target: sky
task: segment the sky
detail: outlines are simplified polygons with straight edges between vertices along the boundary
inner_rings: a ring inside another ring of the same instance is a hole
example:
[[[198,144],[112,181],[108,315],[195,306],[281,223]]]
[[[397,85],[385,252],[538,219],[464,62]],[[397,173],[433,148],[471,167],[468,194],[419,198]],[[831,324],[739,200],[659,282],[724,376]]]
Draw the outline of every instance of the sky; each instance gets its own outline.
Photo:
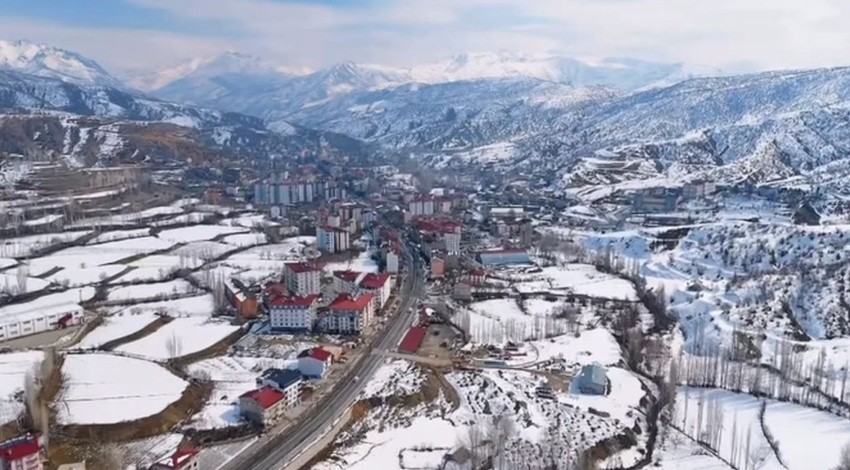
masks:
[[[4,39],[26,39],[73,50],[95,59],[114,73],[151,70],[171,66],[193,57],[211,56],[228,50],[256,55],[283,66],[317,68],[345,60],[405,67],[438,60],[463,52],[552,52],[580,58],[627,57],[663,62],[680,62],[732,71],[825,67],[850,64],[850,2],[836,0],[232,0],[3,0],[0,6],[0,36]]]

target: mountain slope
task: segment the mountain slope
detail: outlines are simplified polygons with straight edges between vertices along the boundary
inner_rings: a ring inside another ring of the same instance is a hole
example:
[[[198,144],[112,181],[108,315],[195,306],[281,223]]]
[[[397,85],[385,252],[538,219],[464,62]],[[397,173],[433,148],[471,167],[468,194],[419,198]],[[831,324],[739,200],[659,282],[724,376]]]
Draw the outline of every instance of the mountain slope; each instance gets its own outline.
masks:
[[[78,54],[61,49],[26,41],[20,40],[15,42],[5,41],[0,41],[0,70],[10,70],[47,78],[51,78],[74,84],[90,86],[95,85],[123,88],[122,83],[113,77],[94,61]]]

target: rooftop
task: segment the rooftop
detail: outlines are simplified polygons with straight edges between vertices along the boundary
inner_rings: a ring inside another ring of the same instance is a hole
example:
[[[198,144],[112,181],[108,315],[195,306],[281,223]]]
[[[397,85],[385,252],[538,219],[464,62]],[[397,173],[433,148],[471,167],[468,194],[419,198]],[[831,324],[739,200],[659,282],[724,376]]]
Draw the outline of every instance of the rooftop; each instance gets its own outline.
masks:
[[[286,388],[302,380],[302,376],[300,372],[290,369],[279,369],[273,368],[265,371],[261,377],[265,380],[269,380],[275,383],[282,388]]]
[[[333,276],[347,282],[352,282],[350,283],[358,282],[358,280],[364,274],[357,271],[345,270],[347,271],[334,271]]]
[[[158,466],[162,467],[178,469],[182,468],[191,462],[193,457],[199,454],[199,450],[192,448],[180,448],[170,456],[157,462]]]
[[[305,263],[286,263],[287,268],[295,273],[316,272],[321,272],[321,269],[317,266],[313,264]]]
[[[314,293],[314,295],[304,296],[275,296],[270,302],[270,307],[287,308],[307,308],[314,304],[320,296]]]
[[[374,297],[373,294],[366,293],[357,297],[347,294],[341,294],[327,307],[331,310],[348,311],[354,310],[361,311],[367,308]]]
[[[359,282],[359,287],[370,290],[383,288],[387,283],[390,279],[391,275],[387,273],[369,273]]]
[[[268,409],[281,401],[285,398],[285,394],[269,386],[266,386],[258,390],[253,390],[245,393],[240,397],[253,399],[257,403],[264,409]]]
[[[332,354],[328,351],[320,347],[316,347],[302,351],[298,356],[300,358],[307,357],[311,357],[320,361],[324,362],[331,358],[332,358]]]

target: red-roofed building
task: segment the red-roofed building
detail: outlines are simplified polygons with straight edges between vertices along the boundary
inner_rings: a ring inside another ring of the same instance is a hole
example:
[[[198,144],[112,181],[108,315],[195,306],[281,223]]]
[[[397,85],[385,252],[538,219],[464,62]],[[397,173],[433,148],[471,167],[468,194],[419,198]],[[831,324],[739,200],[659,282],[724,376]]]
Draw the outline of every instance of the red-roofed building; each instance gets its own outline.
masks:
[[[151,468],[151,470],[200,470],[199,450],[194,448],[180,448],[170,456],[163,459],[154,464]]]
[[[393,286],[393,279],[390,273],[369,273],[364,276],[358,285],[360,292],[369,293],[375,295],[376,306],[375,307],[377,311],[383,308],[391,295]]]
[[[320,281],[321,269],[317,266],[313,264],[303,263],[286,263],[284,273],[284,278],[287,289],[293,294],[297,296],[307,296],[321,293],[321,288]]]
[[[0,469],[5,470],[41,470],[44,468],[41,460],[41,453],[43,446],[43,442],[40,435],[36,434],[30,434],[14,438],[0,443]]]
[[[298,356],[298,364],[299,370],[305,377],[313,379],[321,379],[326,375],[334,361],[333,353],[321,347],[317,347],[302,351]]]
[[[339,294],[354,292],[360,281],[366,274],[361,272],[348,270],[346,271],[333,271],[333,287],[335,292]]]
[[[419,349],[427,333],[427,328],[422,326],[416,326],[410,328],[403,339],[399,346],[399,352],[411,354],[415,354]]]
[[[371,322],[375,307],[375,298],[373,294],[366,293],[361,295],[341,294],[329,305],[327,310],[319,318],[319,329],[326,332],[345,334],[360,334]]]
[[[272,298],[269,302],[269,324],[272,330],[279,331],[312,331],[315,323],[315,319],[319,296],[315,294],[307,296],[285,296]]]
[[[261,425],[268,427],[272,425],[282,417],[287,408],[287,402],[285,394],[269,386],[266,386],[260,389],[247,392],[239,397],[239,401],[240,413],[248,420]]]
[[[481,285],[485,282],[486,276],[486,271],[480,268],[476,268],[470,270],[464,278],[463,280],[468,283],[472,285]]]
[[[454,220],[444,217],[430,217],[417,219],[415,224],[425,239],[431,239],[442,242],[445,246],[446,253],[455,254],[460,252],[460,245],[462,233],[462,224]]]

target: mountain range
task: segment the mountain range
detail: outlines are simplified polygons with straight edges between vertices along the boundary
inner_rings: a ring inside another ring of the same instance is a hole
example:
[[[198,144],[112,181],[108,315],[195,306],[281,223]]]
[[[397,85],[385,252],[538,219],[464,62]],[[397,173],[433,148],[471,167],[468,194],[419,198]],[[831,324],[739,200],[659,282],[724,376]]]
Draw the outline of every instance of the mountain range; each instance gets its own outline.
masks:
[[[407,68],[345,63],[314,71],[282,66],[236,52],[192,61],[165,70],[133,74],[133,80],[120,81],[91,60],[69,51],[19,41],[0,45],[0,106],[9,109],[48,110],[101,118],[168,123],[205,135],[218,146],[233,129],[251,129],[254,135],[274,134],[276,139],[324,135],[349,138],[342,147],[364,149],[357,141],[373,144],[379,153],[411,152],[429,165],[481,167],[534,174],[562,189],[645,180],[682,180],[704,177],[730,182],[764,183],[803,177],[820,185],[837,185],[835,176],[850,173],[850,82],[850,69],[841,68],[723,76],[719,71],[679,64],[660,64],[627,59],[580,60],[549,54],[463,54],[444,61]],[[262,145],[248,154],[262,157]]]

